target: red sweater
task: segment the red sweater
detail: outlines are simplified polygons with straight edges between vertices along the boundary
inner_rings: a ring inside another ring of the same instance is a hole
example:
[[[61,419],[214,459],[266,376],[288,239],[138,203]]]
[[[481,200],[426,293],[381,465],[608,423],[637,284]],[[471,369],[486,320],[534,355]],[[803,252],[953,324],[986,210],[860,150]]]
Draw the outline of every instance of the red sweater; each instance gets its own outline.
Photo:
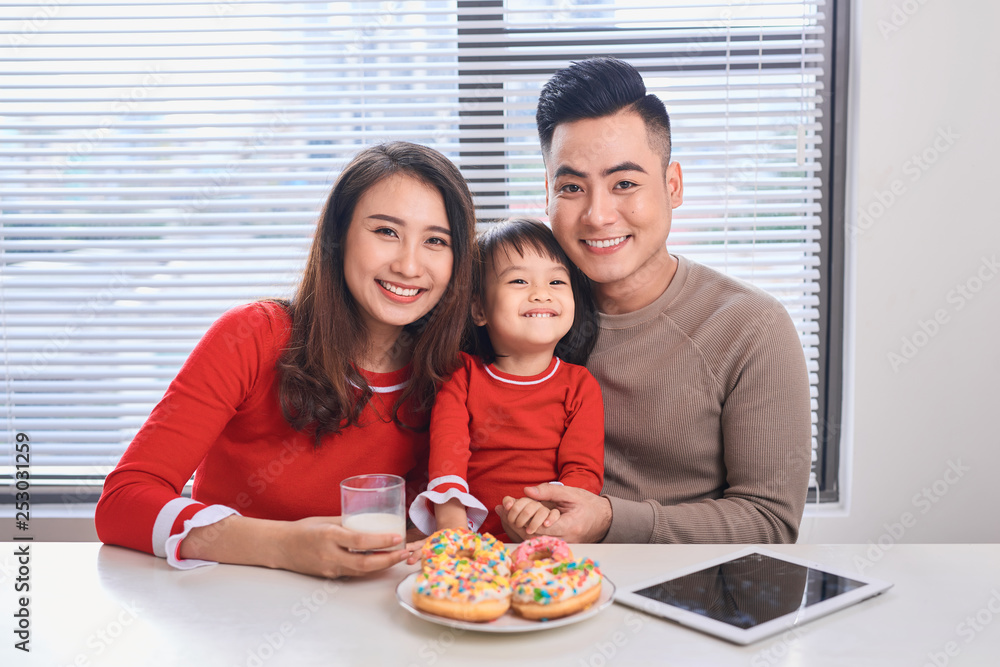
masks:
[[[411,505],[410,515],[417,527],[426,532],[434,528],[433,502],[441,503],[452,497],[460,498],[466,507],[473,527],[506,540],[499,518],[493,510],[505,496],[522,497],[525,486],[555,481],[599,494],[603,485],[603,443],[604,423],[602,399],[598,383],[586,369],[554,358],[544,373],[530,377],[514,376],[484,365],[478,358],[462,353],[463,366],[440,388],[431,417],[431,446],[428,490]]]
[[[363,373],[376,393],[363,412],[362,424],[325,437],[317,449],[312,436],[292,429],[282,415],[277,396],[277,363],[290,334],[290,317],[281,305],[261,302],[238,307],[224,314],[205,334],[107,479],[94,518],[101,541],[165,556],[167,537],[183,532],[184,523],[211,504],[228,507],[246,516],[281,520],[340,515],[339,481],[349,476],[368,473],[414,474],[421,479],[411,481],[423,487],[428,434],[398,427],[387,416],[408,380],[409,367],[393,373]],[[232,512],[215,507],[201,517],[210,523]],[[196,474],[191,500],[179,497],[192,472]]]

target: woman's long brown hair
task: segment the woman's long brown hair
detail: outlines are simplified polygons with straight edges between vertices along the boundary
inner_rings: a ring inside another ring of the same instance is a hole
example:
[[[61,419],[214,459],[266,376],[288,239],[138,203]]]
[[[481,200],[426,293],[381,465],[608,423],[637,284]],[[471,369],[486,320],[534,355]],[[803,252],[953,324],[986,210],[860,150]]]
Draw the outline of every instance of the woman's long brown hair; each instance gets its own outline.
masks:
[[[358,153],[337,179],[322,212],[303,276],[293,301],[287,305],[293,324],[288,345],[278,365],[280,375],[279,398],[284,416],[293,428],[313,432],[317,447],[323,435],[337,432],[349,425],[356,425],[373,392],[353,363],[366,349],[368,334],[344,279],[344,241],[357,202],[369,188],[393,174],[409,175],[441,192],[450,227],[453,262],[451,280],[437,305],[419,320],[406,326],[396,344],[411,347],[412,378],[392,410],[392,420],[409,428],[425,422],[421,418],[405,420],[408,412],[428,412],[442,378],[454,369],[469,310],[474,245],[475,213],[471,194],[457,167],[434,149],[406,142],[391,142],[370,147]],[[404,402],[407,406],[401,419],[400,409]]]

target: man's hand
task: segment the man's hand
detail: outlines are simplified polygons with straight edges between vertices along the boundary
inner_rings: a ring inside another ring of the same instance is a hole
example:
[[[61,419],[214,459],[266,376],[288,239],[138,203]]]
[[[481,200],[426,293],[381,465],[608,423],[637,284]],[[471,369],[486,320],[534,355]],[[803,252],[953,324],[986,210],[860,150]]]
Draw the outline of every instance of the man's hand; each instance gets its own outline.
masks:
[[[541,525],[535,533],[539,535],[550,535],[561,538],[572,543],[588,543],[600,541],[607,533],[611,525],[612,511],[610,503],[607,499],[579,488],[558,485],[543,484],[525,488],[525,496],[560,512],[558,521],[549,526]],[[515,500],[509,497],[504,499],[504,504],[495,508],[507,534],[513,538],[527,539],[531,536],[522,528],[515,527],[508,519],[508,511],[514,507]]]

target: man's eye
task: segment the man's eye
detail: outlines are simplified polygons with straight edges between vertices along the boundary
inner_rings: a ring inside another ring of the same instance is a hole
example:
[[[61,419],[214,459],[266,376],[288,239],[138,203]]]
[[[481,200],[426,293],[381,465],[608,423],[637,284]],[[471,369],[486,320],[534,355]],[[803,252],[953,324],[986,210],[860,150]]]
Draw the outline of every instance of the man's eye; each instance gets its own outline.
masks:
[[[632,182],[628,181],[622,181],[617,184],[618,189],[629,189],[635,186],[636,184]]]
[[[581,191],[580,187],[575,184],[566,184],[560,188],[561,191],[574,193]]]

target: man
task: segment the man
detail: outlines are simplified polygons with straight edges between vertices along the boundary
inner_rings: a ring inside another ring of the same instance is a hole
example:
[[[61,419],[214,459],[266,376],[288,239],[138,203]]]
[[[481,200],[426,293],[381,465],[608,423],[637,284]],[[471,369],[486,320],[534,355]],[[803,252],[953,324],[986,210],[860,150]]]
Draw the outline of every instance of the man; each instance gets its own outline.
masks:
[[[555,484],[526,488],[525,495],[562,511],[558,522],[537,532],[556,535],[572,542],[705,542],[752,543],[795,542],[804,506],[811,459],[810,395],[805,360],[793,323],[781,304],[765,292],[667,251],[673,209],[682,204],[683,186],[681,165],[670,161],[670,122],[662,101],[646,91],[640,74],[629,64],[609,57],[581,61],[555,74],[541,92],[536,117],[546,171],[547,210],[553,231],[567,254],[591,279],[601,312],[599,339],[587,366],[601,384],[605,406],[606,477],[602,496]],[[505,520],[518,514],[524,502],[507,497],[497,510]]]

